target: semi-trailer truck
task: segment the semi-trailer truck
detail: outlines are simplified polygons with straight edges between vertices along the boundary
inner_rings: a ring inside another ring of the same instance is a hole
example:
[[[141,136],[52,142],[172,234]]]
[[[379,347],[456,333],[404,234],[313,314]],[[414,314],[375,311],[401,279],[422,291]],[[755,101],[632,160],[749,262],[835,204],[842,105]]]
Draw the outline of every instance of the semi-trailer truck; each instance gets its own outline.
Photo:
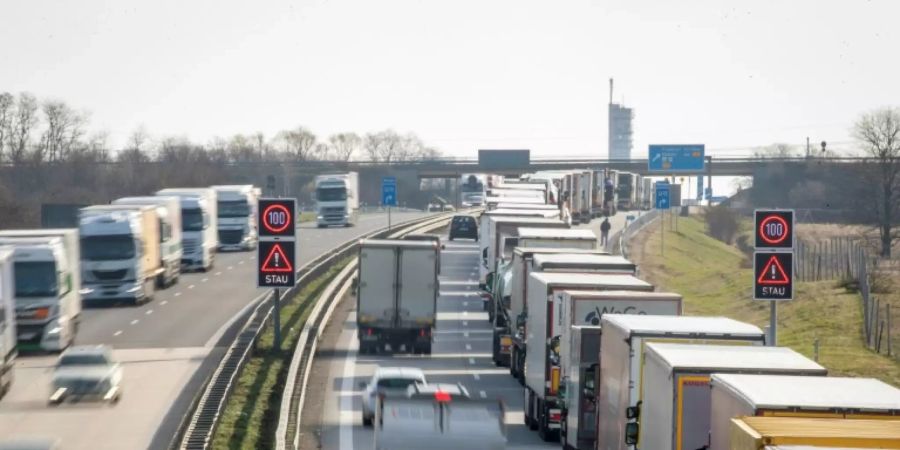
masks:
[[[436,318],[436,305],[439,291],[438,278],[439,271],[438,262],[440,246],[432,241],[390,240],[365,239],[360,241],[359,249],[357,311],[358,335],[361,353],[372,353],[382,350],[387,343],[393,352],[404,346],[407,352],[431,354],[432,336]]]
[[[827,376],[827,370],[815,362],[791,349],[780,347],[719,345],[698,345],[671,343],[650,343],[646,345],[644,361],[644,380],[645,394],[643,398],[640,431],[632,425],[631,435],[640,434],[643,448],[670,448],[674,450],[693,450],[710,446],[710,375],[716,373],[770,374],[820,376]]]
[[[317,224],[319,228],[335,225],[352,227],[357,221],[359,209],[359,188],[358,175],[355,171],[345,173],[320,175],[315,178],[315,189]]]
[[[595,291],[565,290],[557,293],[554,298],[554,310],[559,312],[560,333],[559,342],[559,356],[561,371],[561,385],[560,400],[562,412],[562,420],[560,426],[561,440],[565,449],[593,449],[596,435],[596,380],[598,367],[602,360],[600,353],[601,319],[605,314],[678,315],[682,314],[682,297],[675,293],[631,291]]]
[[[487,275],[496,271],[497,263],[501,253],[502,236],[513,237],[518,236],[518,228],[523,227],[560,228],[569,228],[567,224],[557,219],[552,219],[528,217],[500,217],[482,216],[479,232],[479,245],[482,257],[482,263],[480,267],[479,284],[482,289],[487,289]]]
[[[531,274],[527,282],[527,310],[525,324],[525,363],[524,367],[525,391],[525,424],[533,429],[537,429],[540,437],[546,441],[558,441],[562,411],[558,396],[561,379],[560,361],[558,352],[560,331],[564,325],[560,321],[560,312],[554,308],[554,298],[557,293],[566,290],[619,290],[652,291],[654,286],[631,275],[613,274],[601,274],[537,272]]]
[[[844,419],[879,419],[900,420],[900,389],[876,379],[866,378],[773,375],[713,374],[710,379],[711,431],[711,450],[730,450],[729,439],[731,428],[730,418],[749,416],[809,417]]]
[[[459,183],[460,205],[464,207],[470,207],[483,206],[485,201],[487,189],[487,177],[483,174],[463,174],[460,179]]]
[[[182,215],[182,268],[188,270],[196,270],[207,271],[213,267],[218,244],[218,220],[216,191],[209,188],[168,188],[156,192],[155,196],[177,196],[180,200]]]
[[[217,203],[217,221],[218,251],[248,251],[256,248],[258,237],[257,223],[258,211],[259,190],[252,185],[215,185],[211,187],[216,193]]]
[[[646,344],[656,341],[691,343],[714,343],[736,345],[764,345],[764,333],[757,326],[722,317],[636,315],[608,314],[602,318],[600,381],[597,414],[598,426],[597,450],[625,450],[630,447],[625,440],[626,428],[641,427],[641,403],[645,395],[643,362]],[[637,446],[641,445],[640,436],[637,436]]]
[[[14,283],[13,267],[14,265],[13,248],[0,246],[0,400],[10,390],[14,377],[14,365],[17,355],[15,314]]]
[[[155,206],[158,219],[159,219],[160,241],[159,247],[160,265],[164,269],[162,274],[158,277],[157,286],[162,288],[173,285],[178,281],[181,271],[181,262],[183,254],[182,241],[181,205],[178,197],[172,196],[147,196],[145,197],[125,197],[113,201],[112,205],[148,205]]]
[[[154,296],[157,279],[164,271],[161,265],[159,220],[155,206],[99,205],[81,209],[79,227],[83,289],[83,302],[88,303],[108,303],[127,301],[136,305],[150,301]]]
[[[17,346],[22,351],[62,351],[75,341],[82,310],[82,292],[79,237],[78,229],[40,229],[36,230],[0,230],[0,245],[12,246]]]
[[[731,433],[729,450],[851,450],[874,449],[900,449],[900,421],[784,417],[754,417],[731,418]]]

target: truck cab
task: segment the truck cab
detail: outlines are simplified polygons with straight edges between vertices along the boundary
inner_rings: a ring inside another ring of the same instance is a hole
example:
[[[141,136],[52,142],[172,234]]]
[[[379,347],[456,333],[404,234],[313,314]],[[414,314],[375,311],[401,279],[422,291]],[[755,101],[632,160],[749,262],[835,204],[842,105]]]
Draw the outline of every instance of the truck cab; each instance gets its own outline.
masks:
[[[218,231],[217,194],[213,189],[203,188],[171,188],[158,191],[155,196],[177,196],[180,200],[182,216],[181,220],[183,249],[182,262],[182,269],[207,271],[213,267],[218,244]]]
[[[321,175],[315,178],[315,191],[317,226],[323,228],[333,225],[344,226],[352,226],[357,222],[359,203],[358,176],[355,172]]]
[[[218,251],[247,251],[255,249],[258,241],[257,221],[258,209],[258,190],[252,185],[216,185],[211,188],[216,191],[217,203],[217,217]]]

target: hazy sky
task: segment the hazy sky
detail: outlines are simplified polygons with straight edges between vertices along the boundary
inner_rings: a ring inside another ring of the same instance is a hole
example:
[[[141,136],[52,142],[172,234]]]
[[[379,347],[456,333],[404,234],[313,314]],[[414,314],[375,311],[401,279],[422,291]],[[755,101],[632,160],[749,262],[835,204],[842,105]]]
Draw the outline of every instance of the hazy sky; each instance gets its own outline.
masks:
[[[0,0],[0,91],[30,91],[42,98],[58,98],[92,113],[92,128],[107,130],[117,146],[141,123],[154,135],[184,135],[201,142],[216,136],[262,131],[268,135],[302,123],[321,136],[344,130],[366,132],[389,127],[416,133],[451,155],[473,155],[476,148],[531,148],[536,155],[606,155],[608,77],[616,77],[616,100],[635,108],[635,155],[643,156],[649,143],[706,143],[711,154],[740,154],[750,147],[778,141],[801,143],[808,136],[848,149],[850,125],[860,112],[883,105],[900,105],[900,0],[653,1],[411,0],[246,1],[196,0]]]

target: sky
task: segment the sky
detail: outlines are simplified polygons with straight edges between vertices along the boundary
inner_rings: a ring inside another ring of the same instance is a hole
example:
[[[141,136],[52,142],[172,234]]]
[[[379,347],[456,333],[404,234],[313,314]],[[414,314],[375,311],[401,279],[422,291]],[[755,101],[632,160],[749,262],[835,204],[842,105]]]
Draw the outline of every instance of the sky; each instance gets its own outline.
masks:
[[[320,136],[348,130],[363,133],[388,128],[416,134],[451,156],[475,156],[477,148],[529,148],[535,156],[607,156],[608,78],[615,77],[614,100],[635,109],[633,156],[644,157],[650,143],[705,143],[709,155],[746,155],[754,147],[780,142],[796,144],[826,140],[836,151],[853,149],[850,127],[859,114],[881,106],[900,106],[900,0],[681,0],[544,0],[266,0],[253,2],[226,0],[0,0],[0,91],[29,91],[41,98],[57,98],[91,113],[91,129],[108,131],[112,145],[120,146],[139,125],[155,136],[184,136],[202,143],[218,136],[261,131],[268,136],[302,124]]]

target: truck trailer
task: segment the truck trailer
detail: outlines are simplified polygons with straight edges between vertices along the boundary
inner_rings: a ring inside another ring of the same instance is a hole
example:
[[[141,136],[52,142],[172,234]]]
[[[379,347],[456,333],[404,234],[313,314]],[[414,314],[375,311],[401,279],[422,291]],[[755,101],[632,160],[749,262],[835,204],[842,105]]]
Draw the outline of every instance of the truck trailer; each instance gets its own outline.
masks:
[[[495,272],[501,249],[501,236],[517,237],[519,227],[562,228],[568,228],[567,224],[557,219],[551,219],[531,217],[492,217],[483,215],[479,229],[479,246],[482,258],[482,263],[480,267],[479,284],[482,289],[487,289],[487,275]]]
[[[155,196],[177,196],[180,200],[182,215],[181,221],[182,227],[182,269],[208,271],[213,267],[218,245],[218,231],[217,194],[215,190],[208,188],[171,188],[157,191]]]
[[[712,450],[728,450],[731,431],[731,418],[749,416],[808,417],[846,419],[877,419],[900,420],[900,389],[876,379],[862,378],[802,376],[726,374],[713,374],[710,381],[711,427],[710,434]]]
[[[256,248],[258,240],[257,220],[258,210],[259,190],[252,185],[215,185],[210,187],[216,192],[217,202],[217,221],[218,251],[248,251]]]
[[[14,263],[13,248],[0,246],[0,400],[8,392],[11,387],[14,377],[13,370],[17,355],[14,286],[14,276],[13,269]]]
[[[160,263],[164,270],[157,280],[157,287],[164,287],[174,285],[177,281],[181,272],[181,262],[183,254],[182,243],[181,204],[178,197],[172,196],[147,196],[145,197],[125,197],[113,201],[112,205],[148,205],[155,206],[158,219],[161,238],[159,246]]]
[[[731,427],[730,450],[850,450],[873,449],[900,449],[900,422],[896,421],[773,417],[743,417],[731,419]]]
[[[645,350],[644,371],[644,392],[640,429],[631,433],[640,432],[642,448],[670,448],[674,450],[692,450],[710,445],[710,376],[714,373],[772,374],[789,375],[826,376],[827,370],[815,362],[791,349],[780,347],[719,345],[698,345],[667,343],[648,343]]]
[[[320,175],[315,178],[315,187],[317,222],[317,227],[322,228],[333,225],[344,226],[352,226],[357,223],[359,208],[359,181],[357,172]]]
[[[357,310],[358,336],[361,353],[374,353],[383,349],[387,343],[394,352],[404,345],[407,352],[431,354],[432,336],[436,318],[436,304],[439,293],[438,275],[439,271],[438,261],[439,245],[428,241],[366,239],[360,242],[359,250]]]
[[[601,353],[602,357],[598,402],[598,425],[597,450],[626,450],[632,446],[625,443],[626,428],[640,427],[642,411],[641,404],[646,394],[644,384],[644,351],[647,343],[658,341],[709,344],[752,345],[765,345],[764,334],[757,326],[722,317],[635,315],[607,314],[602,319]],[[637,448],[641,448],[641,438],[637,435]]]

